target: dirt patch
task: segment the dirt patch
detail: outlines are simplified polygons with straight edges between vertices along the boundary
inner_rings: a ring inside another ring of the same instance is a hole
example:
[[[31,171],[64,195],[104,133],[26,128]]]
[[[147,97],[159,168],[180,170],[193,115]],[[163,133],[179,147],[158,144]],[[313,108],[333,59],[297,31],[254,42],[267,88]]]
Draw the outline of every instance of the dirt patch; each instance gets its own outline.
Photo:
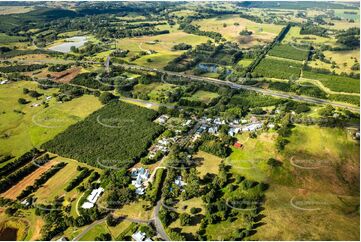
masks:
[[[31,238],[30,240],[32,241],[39,240],[41,237],[41,228],[43,227],[44,223],[44,221],[42,219],[38,218],[35,223],[34,229],[35,228]]]
[[[40,167],[32,173],[19,182],[11,188],[5,192],[1,194],[1,196],[6,198],[13,199],[15,200],[18,195],[28,186],[33,184],[36,179],[40,177],[43,173],[47,171],[50,167],[56,163],[58,162],[54,160],[52,160]]]
[[[80,73],[81,69],[80,67],[76,67],[60,72],[51,72],[50,74],[54,81],[58,83],[68,83],[73,79]]]
[[[296,182],[300,187],[308,190],[314,192],[328,192],[333,193],[339,195],[350,195],[351,187],[354,187],[353,182],[358,182],[357,179],[358,174],[355,167],[350,164],[336,164],[329,160],[321,160],[316,157],[312,157],[308,156],[308,158],[302,157],[293,158],[293,162],[291,163],[294,167],[292,171],[293,176]]]

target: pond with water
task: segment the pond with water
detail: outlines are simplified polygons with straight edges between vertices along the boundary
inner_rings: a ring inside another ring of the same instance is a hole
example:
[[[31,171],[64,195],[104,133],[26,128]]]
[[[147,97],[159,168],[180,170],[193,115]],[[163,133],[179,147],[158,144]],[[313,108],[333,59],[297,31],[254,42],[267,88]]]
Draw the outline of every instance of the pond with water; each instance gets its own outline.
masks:
[[[17,234],[18,230],[15,228],[9,227],[5,227],[0,230],[0,241],[16,241],[17,239]]]
[[[69,53],[72,46],[74,46],[77,48],[82,47],[87,41],[87,36],[77,36],[73,37],[65,39],[66,42],[50,47],[49,50],[50,50],[56,51],[64,53]]]

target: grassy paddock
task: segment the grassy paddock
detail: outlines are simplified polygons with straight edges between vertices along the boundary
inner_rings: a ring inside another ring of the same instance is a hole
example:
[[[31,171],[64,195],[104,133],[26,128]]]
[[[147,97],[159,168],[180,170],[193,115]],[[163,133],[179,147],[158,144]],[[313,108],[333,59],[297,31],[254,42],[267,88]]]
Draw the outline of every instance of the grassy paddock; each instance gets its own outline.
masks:
[[[219,95],[216,93],[200,90],[196,91],[191,97],[187,97],[186,99],[194,101],[199,101],[208,104],[215,98],[217,98]]]
[[[64,103],[57,103],[54,97],[49,100],[49,107],[45,109],[43,106],[35,107],[30,106],[35,103],[40,103],[45,100],[46,96],[50,96],[59,90],[53,88],[46,90],[39,89],[36,83],[32,82],[25,82],[21,81],[0,86],[0,133],[3,138],[0,139],[0,153],[5,154],[9,153],[18,156],[24,153],[34,147],[38,147],[43,143],[51,139],[64,130],[70,125],[78,122],[97,109],[102,106],[96,97],[87,95],[72,100]],[[23,88],[27,88],[30,90],[36,90],[44,95],[37,100],[23,93]],[[25,105],[18,104],[18,98],[24,98],[31,102]],[[15,110],[23,112],[23,114],[13,111]]]

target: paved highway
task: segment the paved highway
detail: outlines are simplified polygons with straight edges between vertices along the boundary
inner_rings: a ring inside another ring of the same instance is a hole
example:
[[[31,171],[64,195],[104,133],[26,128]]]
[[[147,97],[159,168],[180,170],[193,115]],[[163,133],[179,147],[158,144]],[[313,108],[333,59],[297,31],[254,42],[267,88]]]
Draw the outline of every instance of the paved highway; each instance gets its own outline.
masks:
[[[113,65],[131,69],[147,71],[153,71],[158,73],[162,73],[171,76],[175,76],[185,78],[190,80],[203,81],[216,84],[228,86],[235,89],[241,89],[253,91],[267,95],[282,98],[291,99],[296,101],[300,101],[313,104],[322,104],[324,105],[329,104],[333,106],[348,109],[354,112],[360,112],[360,108],[353,105],[339,103],[328,100],[305,96],[301,96],[294,94],[272,90],[259,88],[257,87],[239,84],[214,78],[204,77],[175,72],[161,70],[153,68],[145,67],[136,65],[122,64],[113,64]],[[82,61],[83,63],[92,64],[100,64],[104,65],[107,71],[109,71],[110,60],[109,55],[104,62],[88,61]],[[4,59],[0,59],[0,62],[6,61],[13,62],[15,60]],[[18,63],[27,63],[28,61],[19,60]],[[41,60],[37,62],[42,62]]]
[[[231,82],[213,78],[196,76],[194,75],[190,75],[182,73],[167,71],[151,68],[136,65],[120,64],[113,64],[116,65],[121,66],[125,68],[139,70],[148,71],[152,71],[165,74],[169,76],[175,76],[197,81],[203,81],[215,84],[224,85],[236,89],[241,89],[258,92],[263,94],[281,98],[292,99],[292,100],[305,102],[313,104],[329,104],[336,107],[345,108],[350,110],[354,112],[360,112],[359,108],[352,105],[344,104],[322,99],[311,97],[301,96],[294,94],[287,93],[273,90],[259,88],[257,87],[239,84]]]

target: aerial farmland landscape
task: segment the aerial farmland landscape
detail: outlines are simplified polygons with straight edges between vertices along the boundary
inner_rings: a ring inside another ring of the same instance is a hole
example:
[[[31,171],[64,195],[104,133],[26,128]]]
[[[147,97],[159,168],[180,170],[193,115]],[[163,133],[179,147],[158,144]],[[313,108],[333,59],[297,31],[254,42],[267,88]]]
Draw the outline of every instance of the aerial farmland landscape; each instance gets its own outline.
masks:
[[[360,1],[4,1],[0,1],[0,241],[239,241],[360,241]]]

